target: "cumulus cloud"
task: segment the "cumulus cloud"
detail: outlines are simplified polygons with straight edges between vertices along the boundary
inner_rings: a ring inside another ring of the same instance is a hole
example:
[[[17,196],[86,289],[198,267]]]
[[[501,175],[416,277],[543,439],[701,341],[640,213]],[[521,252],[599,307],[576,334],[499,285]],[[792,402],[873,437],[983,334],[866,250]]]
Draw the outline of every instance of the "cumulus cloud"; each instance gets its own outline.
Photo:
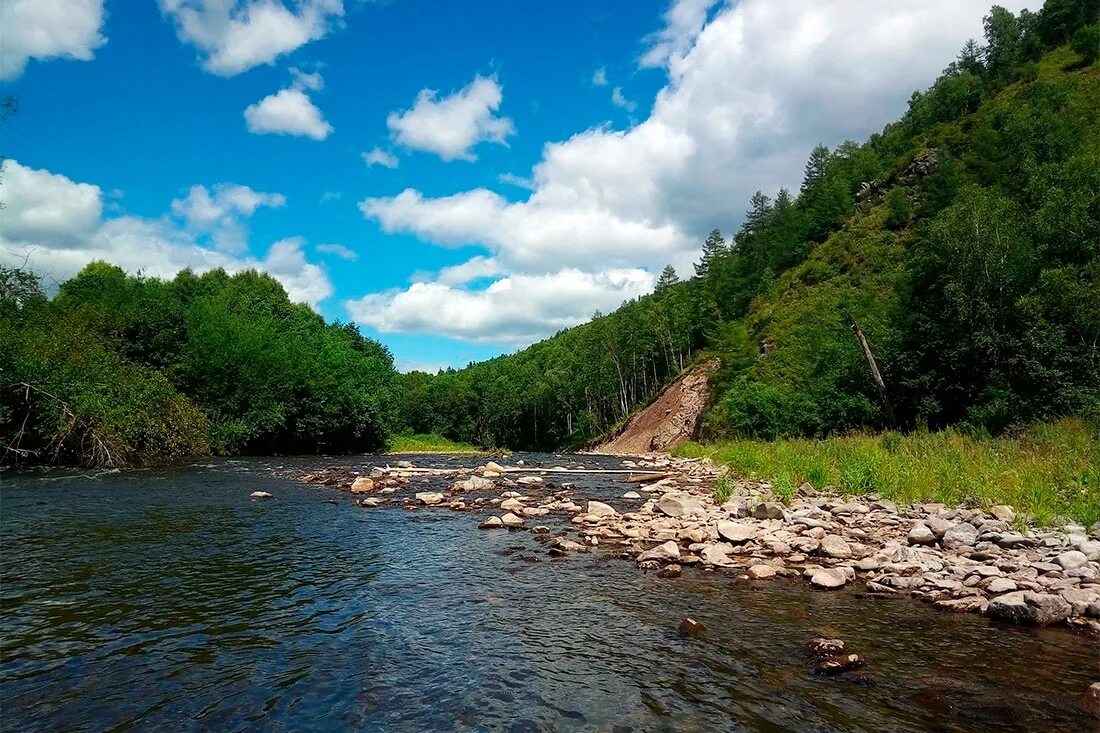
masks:
[[[180,41],[195,46],[200,52],[203,69],[220,76],[233,76],[261,64],[272,64],[275,59],[325,35],[339,23],[344,11],[342,0],[298,0],[291,11],[281,0],[159,0],[162,13],[174,21]]]
[[[450,286],[466,284],[478,279],[492,277],[501,273],[500,267],[494,259],[482,256],[477,256],[460,264],[446,267],[439,271],[436,281],[442,284]]]
[[[399,162],[395,155],[376,146],[372,151],[364,152],[362,155],[364,161],[368,167],[372,167],[376,165],[391,169],[397,169]]]
[[[23,72],[29,59],[47,60],[57,58],[88,61],[94,57],[94,51],[108,40],[100,33],[104,18],[103,0],[6,0],[0,3],[0,79],[7,80],[19,77]]]
[[[356,321],[384,332],[439,333],[439,321],[447,323],[447,335],[476,342],[490,342],[515,346],[525,344],[588,318],[598,309],[613,309],[625,299],[638,296],[652,288],[652,276],[644,270],[616,270],[595,274],[572,269],[563,269],[553,273],[537,275],[516,275],[499,279],[483,290],[465,290],[439,282],[414,283],[408,290],[368,295],[347,303],[348,311]]]
[[[310,137],[315,140],[324,140],[334,130],[307,95],[306,90],[321,90],[324,81],[318,73],[307,74],[292,68],[294,79],[290,87],[281,90],[246,108],[244,114],[248,130],[256,134],[281,134]]]
[[[672,57],[681,56],[688,51],[703,28],[710,10],[718,0],[673,0],[663,16],[664,26],[658,31],[645,38],[648,47],[639,60],[639,66],[643,68],[661,67],[667,64]]]
[[[280,208],[285,204],[285,197],[280,194],[258,192],[244,185],[221,183],[214,186],[212,190],[203,185],[195,185],[191,187],[186,197],[171,201],[171,212],[182,220],[189,231],[196,235],[209,235],[212,242],[218,249],[229,252],[239,252],[247,246],[247,233],[243,220],[248,218],[260,207]]]
[[[495,78],[478,76],[470,84],[450,95],[440,98],[436,90],[421,89],[411,109],[392,113],[386,118],[393,140],[407,148],[431,152],[448,161],[459,159],[470,161],[477,160],[471,149],[481,141],[505,145],[508,137],[516,132],[511,119],[494,115],[503,101],[502,90]]]
[[[628,99],[623,95],[621,87],[613,87],[611,100],[614,106],[624,109],[628,112],[632,112],[636,109],[637,105],[636,103]]]
[[[200,232],[215,232],[226,226],[239,227],[260,206],[282,205],[282,196],[256,192],[245,186],[224,184],[210,188],[194,186],[186,197],[172,202],[172,215],[151,219],[127,215],[106,218],[103,214],[103,192],[97,185],[75,182],[62,175],[28,167],[8,158],[2,165],[4,209],[0,216],[0,261],[17,265],[27,264],[49,282],[63,281],[94,260],[107,260],[129,272],[168,278],[187,266],[199,272],[220,267],[232,272],[253,268],[268,272],[283,284],[292,300],[313,305],[333,294],[332,286],[324,267],[307,261],[302,238],[286,238],[273,243],[263,257],[229,252],[204,244]],[[237,221],[230,225],[226,217],[235,217]]]
[[[315,249],[319,252],[333,255],[348,261],[354,261],[358,259],[358,253],[343,245],[335,243],[323,243],[316,245]]]
[[[361,212],[388,232],[407,233],[443,247],[482,246],[507,276],[539,277],[568,268],[597,277],[606,272],[642,267],[654,273],[670,262],[683,272],[695,257],[705,233],[716,227],[728,233],[740,223],[753,191],[799,186],[805,157],[817,142],[835,145],[847,138],[862,139],[902,113],[912,90],[929,85],[967,39],[981,36],[981,17],[989,8],[984,0],[942,0],[905,4],[866,0],[746,0],[725,4],[711,14],[712,3],[681,1],[670,6],[664,31],[651,41],[661,52],[668,79],[657,95],[648,118],[622,131],[599,126],[547,145],[532,172],[534,189],[525,200],[513,201],[484,188],[432,198],[411,187],[392,196],[367,198],[360,203]],[[392,314],[431,303],[426,294],[482,303],[485,297],[444,284],[417,283],[417,298],[393,292],[360,301],[356,313],[386,328],[410,328],[415,319]],[[436,333],[477,339],[469,314],[461,318],[449,310],[425,319]],[[553,333],[554,323],[537,335]],[[486,334],[494,325],[486,318]]]

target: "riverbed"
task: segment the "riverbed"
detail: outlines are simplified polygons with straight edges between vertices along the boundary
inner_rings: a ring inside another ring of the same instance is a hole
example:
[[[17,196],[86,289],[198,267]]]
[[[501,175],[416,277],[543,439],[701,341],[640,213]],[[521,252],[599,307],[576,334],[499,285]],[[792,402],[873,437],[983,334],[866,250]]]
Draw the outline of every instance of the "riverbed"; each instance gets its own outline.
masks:
[[[476,530],[480,515],[439,509],[361,508],[347,494],[281,477],[285,471],[333,465],[369,466],[386,458],[222,460],[173,468],[87,476],[59,471],[5,474],[0,485],[1,604],[0,701],[4,730],[337,730],[854,731],[1093,731],[1096,721],[1075,707],[1084,690],[1100,676],[1100,652],[1094,642],[1060,630],[1008,627],[981,616],[939,613],[913,600],[873,601],[852,590],[821,592],[791,581],[747,583],[728,575],[686,569],[681,578],[661,579],[606,550],[555,558],[526,531]],[[857,674],[815,676],[801,648],[818,636],[840,637],[869,664]],[[574,475],[578,496],[613,501],[629,488],[604,475]],[[482,458],[412,457],[420,465],[476,465]],[[704,636],[683,636],[677,626],[688,615],[705,624]],[[614,459],[588,456],[568,459],[592,468],[617,466]],[[269,502],[248,499],[258,489],[275,495]],[[560,464],[552,455],[516,458]]]

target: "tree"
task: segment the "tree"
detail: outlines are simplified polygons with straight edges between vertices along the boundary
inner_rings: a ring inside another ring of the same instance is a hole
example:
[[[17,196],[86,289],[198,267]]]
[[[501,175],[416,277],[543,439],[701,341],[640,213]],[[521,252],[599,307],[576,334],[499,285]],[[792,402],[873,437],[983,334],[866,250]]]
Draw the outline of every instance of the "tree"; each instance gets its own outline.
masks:
[[[1088,27],[1079,29],[1073,36],[1071,44],[1071,48],[1082,57],[1083,63],[1087,65],[1095,63],[1100,56],[1100,25],[1093,25]]]
[[[960,72],[979,75],[985,70],[982,62],[983,52],[980,46],[975,39],[971,38],[966,43],[960,51],[957,57],[956,66]]]
[[[1007,82],[1020,56],[1021,30],[1016,16],[1001,6],[994,5],[983,21],[983,26],[986,45],[984,52],[985,65],[992,79]]]
[[[672,286],[679,282],[678,275],[671,264],[665,266],[656,284],[655,291],[658,293],[662,293]]]
[[[697,277],[702,278],[706,278],[710,272],[714,262],[724,254],[728,253],[728,246],[724,238],[718,229],[714,229],[708,235],[702,246],[702,254],[699,262],[695,264],[695,272]]]

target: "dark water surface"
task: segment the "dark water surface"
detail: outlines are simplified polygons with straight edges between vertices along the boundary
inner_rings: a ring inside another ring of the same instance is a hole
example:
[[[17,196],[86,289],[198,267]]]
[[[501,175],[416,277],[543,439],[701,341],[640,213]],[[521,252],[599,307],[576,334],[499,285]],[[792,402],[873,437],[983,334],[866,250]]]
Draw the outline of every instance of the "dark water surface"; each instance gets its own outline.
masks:
[[[1096,725],[1074,707],[1083,690],[1100,676],[1097,646],[1063,631],[1007,628],[977,616],[940,614],[917,602],[864,600],[851,592],[817,593],[796,582],[736,583],[731,577],[692,571],[673,581],[640,572],[608,551],[553,560],[528,532],[477,531],[478,515],[436,510],[360,509],[347,496],[274,476],[279,467],[321,465],[320,459],[265,459],[85,478],[53,473],[4,476],[0,488],[0,541],[2,545],[0,724],[4,731],[74,730],[287,730],[446,731],[450,730],[753,731],[1089,731]],[[839,636],[869,661],[865,679],[810,675],[800,647],[818,635]],[[578,479],[578,498],[617,497],[627,488],[606,478]],[[688,614],[707,625],[703,639],[680,637],[676,626]],[[277,499],[254,504],[247,496],[254,490],[269,490]],[[585,465],[609,465],[609,459],[584,457]]]

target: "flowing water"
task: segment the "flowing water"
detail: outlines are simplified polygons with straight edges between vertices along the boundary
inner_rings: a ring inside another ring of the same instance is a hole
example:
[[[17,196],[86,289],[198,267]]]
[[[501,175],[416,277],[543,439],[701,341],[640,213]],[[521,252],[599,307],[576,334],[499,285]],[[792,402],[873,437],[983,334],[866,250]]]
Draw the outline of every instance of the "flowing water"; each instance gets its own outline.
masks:
[[[81,730],[287,730],[448,731],[453,730],[752,731],[1089,731],[1097,722],[1075,709],[1082,692],[1100,676],[1097,645],[1063,631],[1009,628],[975,616],[938,613],[917,602],[868,600],[852,592],[816,592],[797,582],[739,583],[729,576],[688,570],[680,579],[662,580],[603,550],[554,560],[529,532],[477,531],[478,515],[439,510],[359,509],[347,495],[277,477],[279,468],[326,465],[324,459],[260,459],[84,477],[52,472],[3,476],[0,492],[1,566],[0,724],[4,731]],[[818,635],[842,638],[869,662],[862,675],[814,676],[801,652],[804,642]],[[627,489],[604,475],[576,479],[578,498],[615,498]],[[704,638],[683,637],[676,630],[685,615],[705,623]],[[475,463],[476,459],[423,458],[420,464]],[[251,502],[253,490],[270,490],[275,500]],[[585,466],[613,465],[610,459],[583,457]]]

